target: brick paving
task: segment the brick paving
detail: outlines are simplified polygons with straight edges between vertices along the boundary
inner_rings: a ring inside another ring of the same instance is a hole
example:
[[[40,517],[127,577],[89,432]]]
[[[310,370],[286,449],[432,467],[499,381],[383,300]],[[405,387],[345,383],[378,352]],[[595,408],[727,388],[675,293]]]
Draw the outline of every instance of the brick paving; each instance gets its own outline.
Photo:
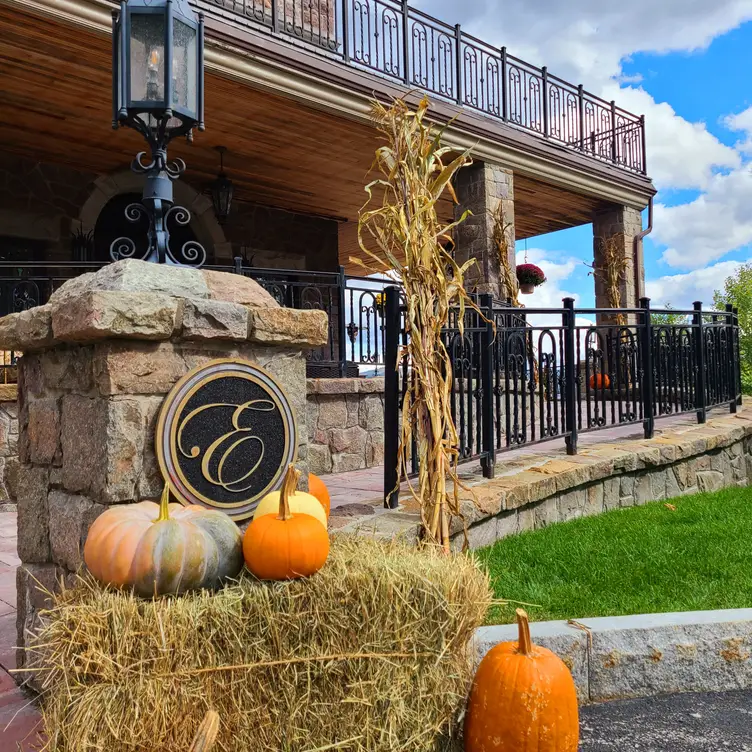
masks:
[[[33,697],[19,688],[10,672],[16,667],[16,568],[21,563],[16,552],[16,515],[13,511],[0,514],[0,752],[30,752],[40,747],[37,731],[40,719],[39,713]]]

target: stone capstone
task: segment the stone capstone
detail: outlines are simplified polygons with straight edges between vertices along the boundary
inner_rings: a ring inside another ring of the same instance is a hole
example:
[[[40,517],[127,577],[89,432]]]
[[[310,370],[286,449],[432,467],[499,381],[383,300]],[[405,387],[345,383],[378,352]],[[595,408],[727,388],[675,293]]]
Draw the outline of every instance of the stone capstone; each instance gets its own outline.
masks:
[[[326,311],[314,310],[302,310],[287,308],[257,308],[251,309],[249,337],[250,341],[262,344],[269,344],[290,345],[312,347],[322,347],[328,343],[328,317]]]
[[[203,339],[208,340],[219,339],[243,341],[248,338],[249,316],[249,311],[246,306],[233,303],[210,300],[186,300],[183,313],[183,327],[182,336],[187,339]]]
[[[56,338],[70,342],[86,342],[114,338],[157,340],[169,339],[176,331],[180,323],[182,305],[179,299],[166,294],[129,292],[93,291],[72,300],[68,299],[52,304],[52,326]]]

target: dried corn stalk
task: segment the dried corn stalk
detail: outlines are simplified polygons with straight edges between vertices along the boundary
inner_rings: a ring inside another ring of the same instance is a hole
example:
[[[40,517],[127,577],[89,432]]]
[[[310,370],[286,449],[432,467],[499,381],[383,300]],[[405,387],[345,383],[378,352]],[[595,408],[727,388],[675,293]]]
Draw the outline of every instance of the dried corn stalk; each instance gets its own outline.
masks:
[[[408,334],[408,344],[399,359],[408,358],[412,374],[403,404],[398,477],[402,477],[406,464],[407,449],[415,437],[420,465],[417,482],[411,482],[410,489],[420,506],[425,540],[449,550],[451,516],[460,516],[457,473],[458,437],[451,413],[452,383],[452,364],[442,338],[442,329],[446,326],[451,308],[458,309],[458,321],[461,329],[466,305],[475,308],[463,285],[465,272],[474,260],[459,266],[451,256],[451,230],[466,218],[467,212],[456,222],[444,225],[437,216],[436,206],[445,190],[457,202],[451,181],[455,173],[470,161],[468,151],[444,162],[451,150],[441,146],[441,130],[432,128],[425,120],[430,101],[424,97],[413,112],[404,99],[397,99],[388,107],[374,102],[372,115],[386,143],[377,150],[373,168],[382,174],[366,187],[369,198],[361,212],[359,222],[359,244],[380,271],[387,269],[397,272],[403,282],[405,299],[405,327]]]
[[[518,285],[515,272],[512,268],[509,259],[509,244],[508,233],[513,223],[504,221],[503,206],[500,201],[494,216],[493,240],[497,250],[499,263],[501,296],[511,301],[512,306],[520,307],[518,299]]]
[[[630,261],[622,252],[623,244],[623,236],[602,237],[597,239],[599,245],[600,253],[603,262],[601,266],[593,266],[593,272],[604,284],[607,298],[610,307],[616,309],[621,308],[621,293],[620,288]],[[622,326],[626,324],[626,319],[623,314],[616,314],[616,324]]]

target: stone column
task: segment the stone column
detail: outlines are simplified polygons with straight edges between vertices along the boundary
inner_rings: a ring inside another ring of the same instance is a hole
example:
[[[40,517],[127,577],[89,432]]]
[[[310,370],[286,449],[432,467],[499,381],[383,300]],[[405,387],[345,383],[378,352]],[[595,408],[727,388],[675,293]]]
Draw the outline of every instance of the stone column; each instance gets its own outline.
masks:
[[[498,247],[494,240],[494,230],[500,208],[507,246],[507,254],[512,271],[515,267],[514,185],[512,172],[496,165],[482,162],[476,162],[456,173],[455,188],[459,202],[455,209],[455,215],[458,219],[467,209],[473,213],[455,230],[456,258],[460,265],[472,257],[477,261],[468,271],[466,278],[466,288],[474,292],[491,294],[498,298],[502,296],[500,280],[500,264]]]
[[[18,644],[22,646],[46,600],[35,582],[51,589],[82,567],[82,548],[90,525],[107,506],[157,498],[163,484],[154,449],[155,424],[164,396],[187,371],[216,358],[244,358],[269,371],[286,391],[297,418],[300,469],[307,470],[306,381],[303,348],[325,344],[328,324],[324,312],[283,309],[251,279],[238,275],[156,265],[127,259],[65,283],[46,305],[0,319],[0,347],[24,352],[19,369],[19,428],[18,553],[23,563],[18,569]],[[25,655],[21,649],[18,664],[23,667]]]
[[[620,308],[635,308],[639,302],[636,297],[635,272],[633,255],[634,237],[642,231],[642,218],[639,210],[624,206],[615,206],[596,213],[593,218],[594,254],[595,301],[598,308],[608,308],[612,307],[607,294],[607,287],[601,270],[606,264],[605,254],[608,243],[620,258],[626,261],[626,267],[620,285]],[[603,323],[611,323],[612,317],[603,316]],[[637,271],[644,282],[644,267]],[[630,321],[635,318],[631,315]]]

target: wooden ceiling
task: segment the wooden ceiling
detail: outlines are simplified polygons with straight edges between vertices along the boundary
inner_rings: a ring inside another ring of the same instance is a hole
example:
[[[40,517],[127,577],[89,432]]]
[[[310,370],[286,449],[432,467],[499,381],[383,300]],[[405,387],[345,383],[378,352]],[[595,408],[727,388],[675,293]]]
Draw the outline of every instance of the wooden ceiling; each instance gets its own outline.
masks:
[[[209,74],[206,78],[206,133],[195,133],[195,143],[173,142],[169,155],[183,158],[189,166],[184,178],[198,188],[215,178],[218,167],[217,145],[226,145],[225,169],[236,185],[236,199],[354,222],[365,197],[363,189],[377,143],[375,129]],[[1,6],[0,19],[0,149],[40,160],[104,174],[123,169],[144,145],[139,135],[127,129],[111,130],[111,54],[109,41],[86,32],[62,27],[47,19],[23,14],[7,6]],[[515,188],[517,238],[522,238],[589,222],[599,202],[516,175]],[[445,218],[451,217],[451,206],[445,204]]]

